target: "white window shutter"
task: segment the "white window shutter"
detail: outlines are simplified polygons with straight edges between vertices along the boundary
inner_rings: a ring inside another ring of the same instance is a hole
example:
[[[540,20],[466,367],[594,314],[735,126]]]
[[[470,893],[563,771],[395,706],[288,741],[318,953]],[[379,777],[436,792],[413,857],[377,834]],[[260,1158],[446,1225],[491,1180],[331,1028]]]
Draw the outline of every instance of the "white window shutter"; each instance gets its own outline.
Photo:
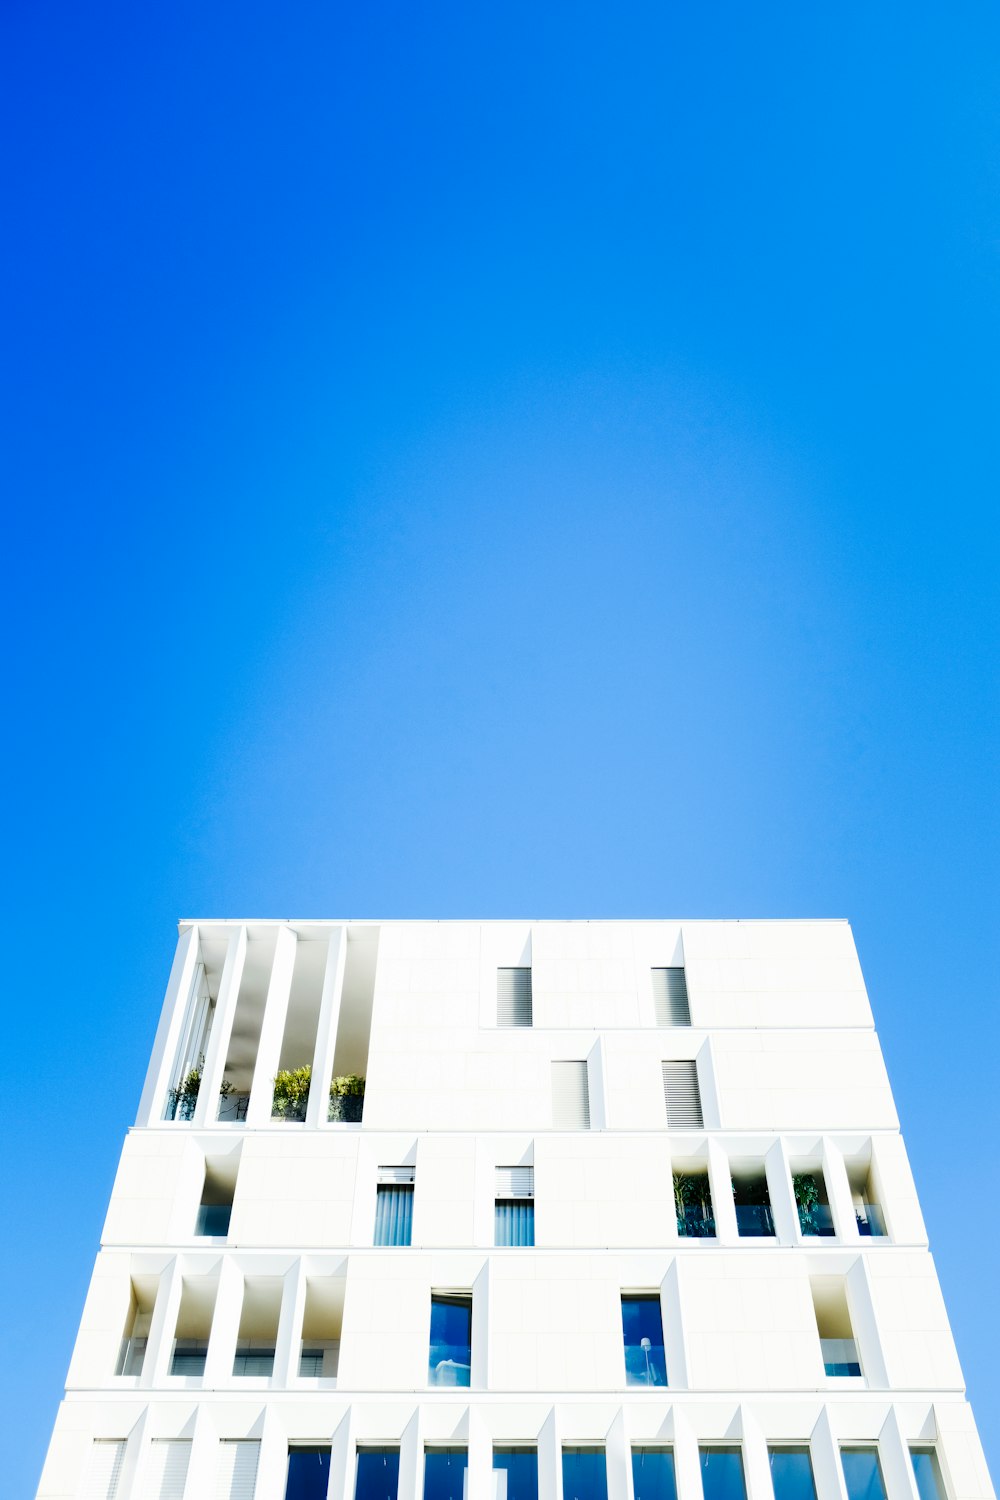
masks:
[[[590,1123],[588,1072],[587,1061],[552,1061],[553,1124],[556,1129],[589,1129]]]
[[[691,1024],[685,971],[684,967],[663,967],[651,969],[656,1021],[656,1025],[666,1027],[687,1026]]]
[[[259,1457],[260,1441],[248,1440],[224,1440],[219,1443],[219,1462],[217,1473],[215,1500],[253,1500]]]
[[[696,1061],[666,1061],[662,1063],[664,1088],[668,1127],[681,1128],[703,1128],[703,1120]]]
[[[125,1440],[96,1440],[92,1443],[89,1462],[83,1487],[80,1492],[80,1500],[117,1500],[126,1446]]]
[[[377,1182],[381,1185],[410,1186],[414,1185],[415,1179],[415,1166],[378,1166]]]
[[[532,993],[531,978],[532,972],[530,967],[497,968],[497,1025],[503,1027],[530,1027],[532,1023]]]
[[[190,1441],[154,1440],[150,1444],[145,1483],[142,1488],[143,1500],[183,1500],[191,1447]]]
[[[499,1199],[530,1199],[534,1198],[533,1177],[533,1167],[525,1166],[502,1167],[498,1166],[496,1170],[495,1197]]]

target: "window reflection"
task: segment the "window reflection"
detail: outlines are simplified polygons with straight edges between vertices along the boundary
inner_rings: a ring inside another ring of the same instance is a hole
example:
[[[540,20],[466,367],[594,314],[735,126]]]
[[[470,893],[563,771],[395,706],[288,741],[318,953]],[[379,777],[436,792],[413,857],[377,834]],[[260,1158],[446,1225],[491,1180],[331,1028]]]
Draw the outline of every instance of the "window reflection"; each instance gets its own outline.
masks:
[[[945,1493],[936,1452],[930,1448],[922,1449],[911,1449],[911,1460],[920,1500],[945,1500]]]
[[[632,1385],[667,1386],[667,1377],[659,1295],[622,1295],[621,1299],[626,1377],[626,1383]]]
[[[845,1448],[840,1450],[848,1500],[886,1500],[877,1449],[873,1447],[860,1448]]]
[[[469,1386],[471,1370],[472,1295],[437,1295],[432,1295],[428,1378],[431,1385],[454,1386]]]
[[[650,1447],[635,1447],[632,1451],[632,1463],[633,1485],[635,1500],[676,1500],[676,1488],[673,1455],[669,1449]]]
[[[463,1500],[467,1465],[467,1450],[463,1447],[442,1447],[425,1449],[424,1484],[424,1500]]]
[[[497,1475],[496,1500],[538,1500],[537,1450],[533,1447],[522,1446],[518,1447],[493,1447],[493,1469]]]
[[[355,1490],[355,1500],[396,1500],[398,1487],[399,1449],[392,1447],[371,1447],[357,1449],[357,1472]]]
[[[603,1447],[563,1447],[562,1456],[563,1500],[607,1500],[607,1484],[605,1452]]]
[[[772,1449],[768,1452],[775,1500],[816,1500],[816,1492],[810,1455],[808,1447]]]
[[[741,1452],[738,1448],[701,1448],[700,1461],[704,1500],[746,1500],[745,1482]]]

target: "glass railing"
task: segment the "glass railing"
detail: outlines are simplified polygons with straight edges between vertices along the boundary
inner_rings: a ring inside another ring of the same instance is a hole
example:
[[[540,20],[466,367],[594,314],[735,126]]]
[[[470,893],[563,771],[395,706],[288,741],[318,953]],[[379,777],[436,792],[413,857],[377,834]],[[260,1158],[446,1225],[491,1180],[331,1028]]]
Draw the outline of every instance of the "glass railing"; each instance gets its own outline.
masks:
[[[139,1376],[142,1371],[147,1343],[146,1336],[138,1337],[134,1336],[125,1338],[122,1343],[115,1372],[116,1376]]]
[[[774,1236],[774,1226],[770,1204],[737,1204],[735,1208],[739,1236],[751,1237]]]
[[[228,1122],[245,1123],[250,1097],[249,1092],[244,1093],[232,1091],[225,1094],[220,1093],[217,1119],[221,1122]]]
[[[251,1340],[238,1340],[233,1367],[233,1375],[241,1377],[270,1377],[273,1372],[275,1350],[273,1345]]]
[[[627,1385],[635,1385],[663,1387],[667,1386],[667,1377],[664,1346],[655,1344],[646,1339],[643,1345],[625,1345],[625,1359],[626,1381]]]
[[[687,1209],[683,1216],[677,1216],[677,1229],[679,1237],[706,1238],[716,1237],[716,1230],[714,1217],[700,1209]]]
[[[338,1372],[340,1344],[339,1340],[303,1339],[300,1353],[299,1376],[303,1378],[335,1378]]]
[[[208,1345],[207,1340],[185,1339],[177,1339],[174,1343],[170,1371],[172,1376],[200,1376],[204,1374]]]
[[[164,1118],[168,1121],[178,1120],[189,1121],[193,1118],[197,1098],[197,1094],[182,1093],[175,1089],[171,1089],[168,1094]]]
[[[886,1237],[887,1233],[884,1218],[880,1206],[876,1204],[865,1202],[859,1208],[856,1204],[855,1210],[859,1234],[868,1237]]]
[[[854,1339],[835,1339],[821,1338],[820,1342],[825,1371],[827,1377],[860,1376],[862,1372],[856,1345]]]
[[[224,1237],[228,1235],[232,1209],[232,1205],[203,1205],[199,1206],[195,1230],[196,1236],[217,1237]]]
[[[471,1345],[431,1344],[429,1354],[429,1384],[433,1386],[469,1386],[471,1373]]]
[[[798,1206],[798,1213],[800,1228],[803,1235],[823,1237],[833,1237],[836,1232],[830,1207],[824,1204],[817,1203],[808,1208]]]
[[[328,1116],[328,1120],[347,1123],[361,1123],[364,1100],[364,1093],[356,1095],[334,1095],[330,1097]]]

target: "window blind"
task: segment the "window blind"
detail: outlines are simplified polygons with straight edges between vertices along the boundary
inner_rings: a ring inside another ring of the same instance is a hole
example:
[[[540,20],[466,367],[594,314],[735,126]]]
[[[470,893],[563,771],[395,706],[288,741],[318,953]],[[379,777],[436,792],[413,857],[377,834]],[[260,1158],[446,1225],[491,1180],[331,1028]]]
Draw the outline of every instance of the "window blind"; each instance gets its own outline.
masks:
[[[379,1166],[377,1179],[378,1185],[412,1186],[415,1181],[415,1166]]]
[[[183,1500],[184,1491],[190,1455],[190,1441],[158,1440],[154,1439],[150,1445],[146,1477],[142,1492],[145,1500]]]
[[[411,1185],[395,1186],[379,1185],[377,1189],[374,1244],[378,1246],[409,1246],[411,1242],[414,1191]]]
[[[532,1023],[532,991],[530,967],[497,968],[497,1026],[515,1026],[530,1027]]]
[[[260,1442],[252,1440],[222,1440],[219,1444],[219,1460],[216,1483],[215,1500],[253,1500],[259,1457]]]
[[[553,1124],[556,1129],[589,1129],[590,1123],[589,1094],[587,1061],[552,1061]]]
[[[117,1500],[126,1446],[125,1441],[95,1440],[92,1444],[90,1457],[85,1484],[81,1492],[81,1500]]]
[[[696,1062],[691,1060],[662,1062],[663,1079],[668,1126],[675,1128],[702,1128],[703,1121]]]
[[[519,1199],[534,1197],[533,1176],[533,1166],[519,1166],[505,1167],[497,1166],[496,1172],[495,1197],[499,1199]]]
[[[687,1026],[691,1024],[685,969],[681,967],[664,967],[651,969],[656,1021],[656,1025],[666,1027]]]

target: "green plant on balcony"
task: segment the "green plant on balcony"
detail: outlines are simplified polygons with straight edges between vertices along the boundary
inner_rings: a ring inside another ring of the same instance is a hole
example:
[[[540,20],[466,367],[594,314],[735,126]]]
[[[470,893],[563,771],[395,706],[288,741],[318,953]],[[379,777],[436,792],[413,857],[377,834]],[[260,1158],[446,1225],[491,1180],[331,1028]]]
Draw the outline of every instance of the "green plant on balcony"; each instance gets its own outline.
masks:
[[[801,1227],[804,1234],[814,1229],[814,1211],[819,1203],[819,1190],[814,1175],[810,1173],[793,1174],[793,1189]]]
[[[361,1105],[365,1092],[365,1077],[353,1074],[335,1077],[331,1080],[328,1119],[334,1121],[358,1122],[361,1117]]]
[[[279,1070],[274,1079],[273,1106],[272,1117],[298,1119],[303,1118],[309,1094],[311,1081],[311,1066],[307,1064],[295,1069],[287,1069]]]
[[[203,1054],[171,1092],[174,1109],[174,1119],[192,1119],[196,1101],[198,1097],[202,1080],[205,1060]],[[220,1096],[227,1097],[233,1090],[233,1085],[224,1078],[220,1086]]]
[[[689,1173],[675,1173],[673,1177],[674,1200],[678,1231],[682,1236],[709,1236],[714,1234],[714,1219],[712,1215],[707,1176],[703,1174]]]

